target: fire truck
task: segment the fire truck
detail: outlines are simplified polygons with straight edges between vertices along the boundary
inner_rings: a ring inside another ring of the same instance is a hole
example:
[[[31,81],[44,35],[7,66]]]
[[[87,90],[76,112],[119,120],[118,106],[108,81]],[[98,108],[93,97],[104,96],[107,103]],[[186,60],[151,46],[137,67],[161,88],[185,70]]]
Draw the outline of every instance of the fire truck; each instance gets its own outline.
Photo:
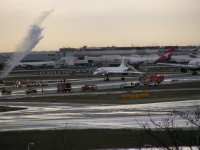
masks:
[[[145,85],[153,85],[151,84],[156,85],[157,85],[164,81],[164,76],[162,75],[145,75],[141,77],[139,77],[139,81]]]
[[[86,84],[81,87],[81,91],[93,91],[97,90],[97,85],[95,84]]]
[[[65,81],[61,81],[61,82],[57,84],[57,92],[70,92],[71,90],[71,83],[66,83]]]

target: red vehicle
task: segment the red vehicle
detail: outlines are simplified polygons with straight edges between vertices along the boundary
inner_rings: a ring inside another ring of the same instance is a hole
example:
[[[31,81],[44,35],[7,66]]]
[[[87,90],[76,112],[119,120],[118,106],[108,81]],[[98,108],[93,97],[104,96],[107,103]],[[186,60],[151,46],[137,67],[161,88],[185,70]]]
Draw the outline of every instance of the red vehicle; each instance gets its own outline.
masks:
[[[164,81],[164,76],[162,75],[145,75],[141,77],[139,77],[139,81],[146,85],[155,84],[155,85],[159,84]]]
[[[71,90],[71,83],[60,82],[62,83],[58,83],[57,86],[57,91],[60,92],[70,92]]]
[[[81,91],[93,91],[97,89],[97,88],[96,84],[86,84],[81,87]]]
[[[22,87],[22,83],[18,80],[16,80],[13,86],[19,88],[17,87]]]

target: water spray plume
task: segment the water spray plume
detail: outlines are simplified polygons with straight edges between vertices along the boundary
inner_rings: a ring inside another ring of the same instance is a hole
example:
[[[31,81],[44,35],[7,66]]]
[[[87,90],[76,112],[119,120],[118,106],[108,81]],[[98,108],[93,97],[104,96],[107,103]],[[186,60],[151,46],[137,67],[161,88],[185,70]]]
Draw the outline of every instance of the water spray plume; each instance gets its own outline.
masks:
[[[20,44],[19,45],[15,51],[15,52],[11,57],[10,61],[5,65],[3,70],[0,76],[0,78],[5,78],[15,66],[19,64],[19,63],[26,55],[30,53],[33,48],[38,44],[43,37],[42,34],[43,28],[41,27],[41,23],[53,12],[53,8],[52,10],[44,12],[42,14],[37,20],[30,28],[27,33],[27,34]]]
[[[51,10],[43,12],[40,17],[36,20],[35,24],[39,25],[51,14],[54,10],[55,9],[51,9]]]

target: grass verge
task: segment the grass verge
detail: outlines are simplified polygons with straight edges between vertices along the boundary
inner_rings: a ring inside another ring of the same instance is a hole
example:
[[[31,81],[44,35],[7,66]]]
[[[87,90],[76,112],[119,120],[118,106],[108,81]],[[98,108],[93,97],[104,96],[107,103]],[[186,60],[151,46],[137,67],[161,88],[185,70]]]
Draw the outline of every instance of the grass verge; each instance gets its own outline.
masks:
[[[143,130],[117,129],[88,129],[84,130],[60,130],[38,131],[25,131],[17,132],[19,131],[7,132],[0,132],[0,149],[7,150],[27,150],[28,143],[34,143],[34,145],[31,145],[31,150],[63,150],[69,149],[70,150],[98,149],[115,148],[135,148],[144,147],[145,144],[148,144],[157,147],[163,146],[158,141],[153,139],[149,134]],[[177,144],[181,146],[187,146],[192,144],[194,145],[196,141],[195,136],[196,138],[196,133],[191,130],[184,130],[179,134],[183,138]],[[163,139],[167,146],[173,145],[173,141],[168,137],[169,135],[162,131],[158,130],[152,133],[161,139]]]

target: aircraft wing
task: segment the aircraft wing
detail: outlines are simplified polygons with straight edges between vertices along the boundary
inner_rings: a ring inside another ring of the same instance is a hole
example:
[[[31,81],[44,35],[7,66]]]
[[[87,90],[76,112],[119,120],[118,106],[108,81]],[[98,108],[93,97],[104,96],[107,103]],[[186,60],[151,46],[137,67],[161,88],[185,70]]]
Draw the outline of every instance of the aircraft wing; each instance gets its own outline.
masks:
[[[146,73],[138,71],[126,71],[123,73],[128,74],[138,74],[142,75]]]
[[[112,71],[108,71],[107,74],[145,74],[143,72],[135,71],[120,71],[114,70]]]
[[[156,64],[167,66],[172,66],[177,67],[190,68],[194,68],[194,66],[190,65],[179,64],[169,63],[158,63]]]

